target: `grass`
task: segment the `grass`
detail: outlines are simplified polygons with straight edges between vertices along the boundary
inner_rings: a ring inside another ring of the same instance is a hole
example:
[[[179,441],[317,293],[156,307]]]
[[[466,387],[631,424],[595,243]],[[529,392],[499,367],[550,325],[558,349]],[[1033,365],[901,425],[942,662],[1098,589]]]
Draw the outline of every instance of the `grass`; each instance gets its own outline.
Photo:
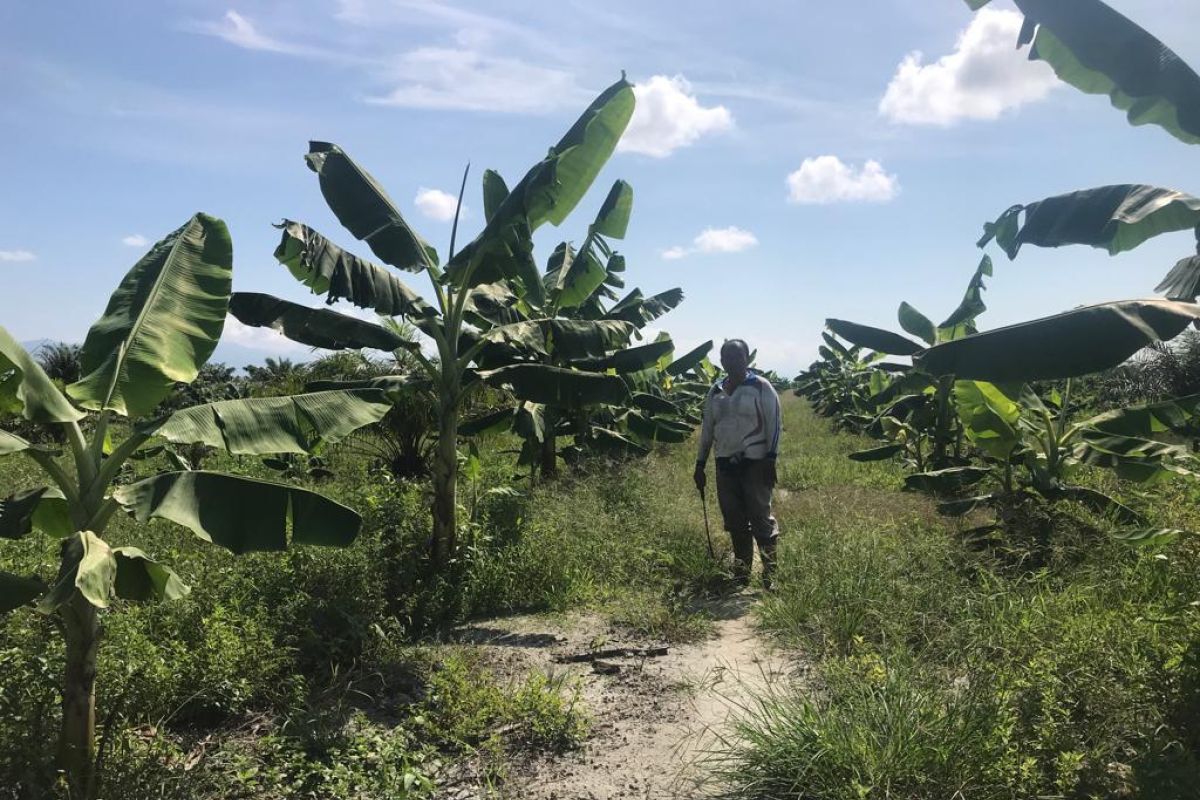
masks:
[[[1113,797],[1196,798],[1200,784],[1200,616],[1194,603],[1200,593],[1200,548],[1187,539],[1159,551],[1134,551],[1114,544],[1096,530],[1104,521],[1062,515],[1045,559],[1015,559],[965,548],[954,522],[938,518],[924,498],[900,493],[901,475],[896,465],[851,463],[843,454],[862,446],[854,437],[835,434],[802,404],[788,403],[780,516],[784,529],[778,592],[760,608],[764,627],[812,655],[817,669],[809,685],[759,698],[739,721],[738,735],[711,764],[716,779],[731,798],[942,798]],[[1195,515],[1195,488],[1177,485],[1165,488],[1158,503],[1142,503],[1160,524],[1186,525]]]

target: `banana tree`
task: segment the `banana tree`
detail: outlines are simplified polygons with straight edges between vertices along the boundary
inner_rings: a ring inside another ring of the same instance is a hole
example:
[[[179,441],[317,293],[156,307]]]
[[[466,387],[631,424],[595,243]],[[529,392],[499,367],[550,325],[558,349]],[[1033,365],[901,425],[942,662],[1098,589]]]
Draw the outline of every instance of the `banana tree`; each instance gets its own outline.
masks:
[[[953,376],[933,377],[919,369],[906,371],[902,378],[874,390],[868,402],[878,421],[888,416],[901,421],[900,425],[872,424],[873,433],[894,440],[890,446],[861,452],[855,456],[856,460],[875,460],[903,451],[924,468],[926,460],[935,468],[946,468],[960,460],[960,431],[953,410]],[[992,275],[993,267],[990,257],[984,255],[972,276],[958,306],[943,322],[935,326],[931,320],[907,302],[901,302],[897,314],[899,324],[904,331],[922,340],[924,344],[891,332],[832,318],[826,323],[830,330],[856,345],[872,348],[877,353],[907,357],[915,356],[928,347],[962,338],[977,332],[975,321],[986,309],[982,296],[985,289],[984,279]],[[930,444],[930,452],[927,457],[923,451],[925,441]]]
[[[1070,419],[1070,381],[1063,397],[1053,390],[1045,401],[1026,384],[1006,389],[984,381],[958,381],[955,386],[956,407],[970,441],[988,455],[999,490],[990,493],[942,503],[938,509],[947,515],[960,516],[973,509],[987,506],[1002,510],[1032,492],[1049,501],[1075,500],[1098,512],[1112,515],[1122,524],[1146,527],[1146,521],[1139,513],[1100,491],[1068,482],[1084,465],[1111,469],[1123,480],[1146,485],[1176,474],[1196,478],[1196,458],[1187,447],[1170,440],[1193,427],[1200,413],[1200,395],[1119,409],[1076,421]],[[1133,540],[1160,539],[1177,531],[1156,530],[1124,535]],[[935,483],[949,477],[924,475],[910,478]],[[975,478],[986,477],[975,471]]]
[[[305,161],[319,179],[321,191],[334,215],[355,238],[365,241],[376,257],[396,269],[428,275],[434,300],[430,304],[383,268],[342,249],[307,226],[286,221],[276,258],[304,285],[331,301],[342,298],[383,315],[404,317],[433,340],[438,353],[433,359],[414,349],[413,356],[438,396],[438,437],[433,466],[433,560],[444,567],[457,550],[457,444],[461,411],[469,392],[481,382],[536,390],[540,397],[577,397],[588,391],[613,392],[623,388],[617,378],[536,364],[508,364],[511,349],[544,351],[547,342],[573,335],[595,348],[626,333],[620,325],[563,326],[546,319],[504,321],[503,312],[522,303],[539,303],[545,291],[532,253],[532,233],[544,223],[561,224],[580,201],[611,154],[633,113],[633,88],[623,78],[598,96],[554,147],[506,194],[501,182],[484,175],[485,226],[476,238],[456,253],[457,213],[446,262],[410,227],[380,184],[336,145],[313,141]],[[326,314],[292,304],[273,306],[261,297],[234,304],[232,311],[244,324],[272,327],[302,344],[332,338],[334,321]],[[336,337],[342,346],[379,346],[345,333]],[[336,324],[344,330],[350,324],[341,319]]]
[[[199,443],[241,454],[308,453],[382,417],[389,407],[380,391],[338,391],[272,398],[223,400],[155,416],[161,403],[178,383],[191,384],[215,348],[225,321],[232,277],[232,244],[224,222],[200,213],[152,247],[121,281],[102,316],[90,329],[81,353],[81,377],[62,392],[7,332],[0,328],[0,417],[14,417],[61,432],[71,455],[66,462],[56,450],[0,429],[0,456],[24,455],[40,466],[48,484],[0,500],[0,538],[21,539],[36,531],[58,538],[59,568],[53,580],[0,572],[0,613],[30,605],[60,620],[66,643],[60,758],[74,797],[95,796],[95,683],[100,614],[117,600],[146,601],[181,598],[190,591],[177,574],[135,546],[111,547],[102,537],[114,514],[122,508],[142,524],[156,517],[183,525],[200,538],[235,552],[285,549],[289,543],[345,546],[355,539],[362,520],[353,510],[306,489],[222,473],[188,470],[163,472],[119,486],[117,479],[123,466],[156,440],[182,445]],[[117,417],[130,419],[124,437],[112,423]]]

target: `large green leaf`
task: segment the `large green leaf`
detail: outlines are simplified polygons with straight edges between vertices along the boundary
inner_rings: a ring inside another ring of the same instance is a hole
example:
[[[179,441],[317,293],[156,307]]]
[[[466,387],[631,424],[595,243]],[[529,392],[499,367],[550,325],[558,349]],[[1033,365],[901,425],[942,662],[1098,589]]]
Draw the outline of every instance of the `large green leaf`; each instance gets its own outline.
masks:
[[[660,418],[652,417],[636,412],[629,412],[625,417],[624,422],[630,431],[646,442],[671,443],[680,443],[686,441],[691,434],[692,428],[686,424]]]
[[[281,225],[281,240],[274,253],[276,259],[290,271],[297,280],[317,294],[326,296],[329,303],[342,298],[362,308],[370,308],[381,314],[406,316],[416,321],[436,316],[437,311],[415,292],[382,267],[345,251],[306,225],[285,219]]]
[[[202,471],[164,473],[120,488],[112,496],[141,523],[154,518],[168,519],[190,529],[199,537],[237,553],[285,550],[288,543],[287,531],[290,522],[292,543],[337,546],[348,546],[357,536],[363,520],[353,510],[319,494],[292,486],[231,475]]]
[[[176,443],[203,443],[236,454],[312,453],[323,444],[337,441],[359,428],[379,421],[391,408],[380,389],[324,391],[290,396],[225,400],[193,407],[176,412],[160,424],[145,426],[144,430]]]
[[[1021,413],[1021,407],[993,384],[981,381],[960,380],[954,383],[954,406],[963,425],[963,431],[971,442],[997,459],[1007,461],[1021,442],[1021,436],[1017,426]]]
[[[313,309],[262,293],[234,292],[231,298],[229,311],[239,322],[252,327],[270,327],[293,341],[313,347],[332,350],[369,348],[386,351],[392,351],[413,344],[387,328],[326,309]]]
[[[1200,144],[1200,77],[1162,42],[1099,0],[1015,0],[1027,19],[1017,45],[1028,43],[1035,24],[1038,29],[1033,37],[1030,58],[1047,62],[1062,80],[1087,93],[1108,95],[1114,106],[1126,112],[1132,125],[1157,124],[1185,143]],[[990,0],[965,0],[972,9],[982,8]]]
[[[516,323],[527,319],[520,309],[521,298],[510,289],[506,282],[499,282],[481,285],[470,290],[466,303],[466,310],[488,323],[500,325]]]
[[[0,326],[0,418],[17,413],[32,421],[42,423],[65,423],[79,420],[85,415],[75,409],[57,388],[35,360],[12,337],[4,328]],[[4,442],[0,438],[0,455],[17,450],[6,450]],[[5,432],[0,431],[0,437],[5,436]]]
[[[558,274],[554,298],[559,309],[569,309],[577,307],[587,300],[608,277],[607,269],[589,248],[575,255],[567,267]]]
[[[861,462],[869,462],[886,460],[904,452],[906,448],[904,444],[889,444],[869,449],[853,452],[849,454],[850,460]]]
[[[635,99],[631,85],[623,77],[594,100],[546,157],[545,162],[553,163],[553,184],[541,186],[528,200],[528,216],[530,227],[535,230],[546,221],[560,226],[585,194],[615,148],[634,111]]]
[[[928,373],[998,383],[1017,383],[1073,377],[1100,371],[1119,364],[1138,350],[1154,342],[1172,339],[1200,316],[1200,305],[1153,299],[1114,302],[1084,307],[1057,315],[992,330],[937,345],[916,356],[915,363]]]
[[[112,549],[116,565],[114,588],[117,596],[123,599],[137,601],[175,600],[186,596],[191,590],[178,576],[173,570],[151,559],[141,549],[134,547],[118,547]]]
[[[559,407],[574,408],[600,404],[619,405],[626,403],[630,395],[624,382],[617,376],[559,368],[538,364],[517,364],[479,373],[479,378],[491,386],[508,386],[515,396],[526,401]]]
[[[1089,487],[1073,486],[1061,486],[1049,491],[1053,499],[1068,499],[1078,502],[1096,512],[1102,514],[1111,515],[1121,524],[1146,525],[1146,520],[1142,515],[1110,496]]]
[[[467,437],[478,436],[493,433],[511,428],[513,424],[515,415],[514,409],[510,407],[500,409],[463,421],[459,427],[459,435]]]
[[[713,341],[709,340],[667,365],[664,370],[667,374],[676,377],[683,375],[703,362],[713,347]]]
[[[0,570],[0,613],[6,613],[31,603],[45,592],[47,586],[35,577],[24,577]]]
[[[1179,300],[1187,302],[1195,302],[1200,293],[1200,254],[1181,259],[1154,289],[1155,292],[1162,293],[1170,300]],[[1200,226],[1197,226],[1197,235],[1200,239]]]
[[[557,357],[568,361],[585,358],[599,358],[626,345],[635,329],[631,323],[613,320],[589,320],[551,319],[541,322],[549,351]]]
[[[224,326],[232,279],[232,241],[223,221],[205,214],[196,214],[191,220],[156,244],[129,272],[113,294],[103,316],[90,328],[81,353],[82,379],[66,388],[69,395],[85,409],[110,409],[126,416],[141,416],[150,412],[170,393],[176,383],[191,383],[216,346]]]
[[[990,470],[982,467],[964,466],[908,475],[904,481],[906,489],[940,493],[955,491],[979,482],[991,474]]]
[[[1193,229],[1200,224],[1200,198],[1173,190],[1139,184],[1122,184],[1083,190],[1048,198],[1022,206],[1012,206],[994,222],[986,224],[979,246],[984,246],[993,238],[1011,259],[1015,259],[1023,243],[1046,247],[1081,244],[1105,249],[1112,255],[1136,248],[1141,243],[1161,233]],[[1024,211],[1024,222],[1019,221]]]
[[[922,352],[925,348],[918,343],[889,331],[848,321],[830,318],[826,320],[826,327],[835,333],[853,344],[886,354],[904,356],[913,356]]]
[[[665,414],[677,417],[684,415],[683,409],[672,401],[660,396],[643,392],[632,392],[631,397],[632,406],[654,414]]]
[[[335,144],[312,141],[305,161],[319,177],[320,188],[329,207],[345,228],[358,239],[366,242],[376,256],[389,265],[414,273],[438,264],[437,252],[409,226],[381,185]]]

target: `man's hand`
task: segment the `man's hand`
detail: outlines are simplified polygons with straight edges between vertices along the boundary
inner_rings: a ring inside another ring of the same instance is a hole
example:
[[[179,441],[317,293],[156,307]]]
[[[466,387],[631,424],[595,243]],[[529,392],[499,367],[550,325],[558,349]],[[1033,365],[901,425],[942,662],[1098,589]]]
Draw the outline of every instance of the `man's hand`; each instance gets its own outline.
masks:
[[[697,462],[694,473],[694,482],[699,492],[703,493],[705,489],[707,477],[706,479],[705,463],[701,462]]]
[[[776,463],[775,459],[768,458],[765,462],[765,479],[772,488],[777,484],[777,478]]]

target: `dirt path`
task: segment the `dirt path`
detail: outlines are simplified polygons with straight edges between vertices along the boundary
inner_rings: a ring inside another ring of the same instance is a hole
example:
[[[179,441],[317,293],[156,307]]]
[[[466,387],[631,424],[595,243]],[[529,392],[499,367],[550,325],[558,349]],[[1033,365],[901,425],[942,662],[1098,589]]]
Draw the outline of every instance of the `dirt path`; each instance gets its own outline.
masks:
[[[666,656],[606,658],[603,665],[616,672],[602,672],[587,664],[555,664],[555,655],[589,652],[597,648],[640,647],[657,643],[624,639],[595,618],[587,617],[556,623],[535,617],[519,617],[464,627],[461,638],[488,648],[497,663],[512,674],[537,668],[578,676],[593,723],[591,737],[580,751],[514,767],[502,796],[535,800],[596,800],[703,797],[703,771],[695,762],[718,742],[738,704],[796,673],[797,662],[772,649],[754,630],[749,614],[755,598],[745,593],[705,608],[715,617],[714,636],[697,644],[670,645]],[[474,797],[470,792],[459,792],[449,797]]]

